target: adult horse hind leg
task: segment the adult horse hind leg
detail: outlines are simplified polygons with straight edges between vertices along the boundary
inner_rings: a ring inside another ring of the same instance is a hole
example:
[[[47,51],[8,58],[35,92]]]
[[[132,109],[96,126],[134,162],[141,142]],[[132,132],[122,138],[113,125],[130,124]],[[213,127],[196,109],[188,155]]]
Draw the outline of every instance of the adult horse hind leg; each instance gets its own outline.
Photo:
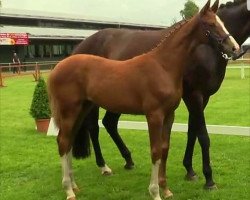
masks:
[[[86,117],[84,121],[85,125],[89,131],[95,154],[96,162],[97,166],[100,168],[102,175],[111,175],[112,173],[112,171],[107,164],[106,164],[104,159],[102,153],[99,141],[99,127],[98,123],[99,115],[99,108],[98,106],[94,106]]]
[[[121,138],[117,128],[118,126],[118,121],[121,114],[117,113],[113,113],[108,111],[106,111],[105,115],[102,121],[103,124],[109,134],[115,143],[119,150],[123,158],[125,159],[126,163],[124,166],[125,169],[133,169],[134,165],[134,163],[131,156],[131,153]]]

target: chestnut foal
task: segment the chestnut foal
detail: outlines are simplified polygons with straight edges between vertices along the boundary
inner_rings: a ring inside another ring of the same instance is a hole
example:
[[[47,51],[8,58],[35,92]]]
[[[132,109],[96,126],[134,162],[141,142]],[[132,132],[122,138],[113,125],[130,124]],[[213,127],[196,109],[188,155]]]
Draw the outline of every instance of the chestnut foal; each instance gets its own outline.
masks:
[[[148,53],[126,61],[119,61],[111,60],[96,56],[79,54],[71,56],[61,61],[54,69],[51,73],[48,80],[48,88],[52,110],[55,122],[59,129],[59,133],[57,138],[59,151],[62,163],[63,178],[62,182],[68,199],[76,200],[74,190],[79,190],[74,179],[72,169],[72,148],[87,148],[87,146],[74,146],[75,135],[84,119],[94,106],[98,105],[110,111],[114,112],[145,115],[147,120],[149,132],[152,166],[151,178],[149,188],[150,194],[154,200],[161,200],[159,189],[159,184],[163,191],[165,197],[171,194],[166,185],[166,163],[169,140],[168,123],[174,121],[172,117],[175,110],[178,106],[182,96],[182,81],[185,68],[189,65],[192,60],[192,55],[193,51],[197,45],[209,43],[208,35],[210,34],[222,39],[222,45],[225,50],[232,53],[239,50],[239,46],[233,38],[228,32],[219,18],[210,7],[210,0],[209,0],[200,12],[189,21],[181,23],[178,29],[167,35],[165,39],[154,49]],[[85,153],[90,154],[89,148]],[[182,55],[181,59],[178,55]]]

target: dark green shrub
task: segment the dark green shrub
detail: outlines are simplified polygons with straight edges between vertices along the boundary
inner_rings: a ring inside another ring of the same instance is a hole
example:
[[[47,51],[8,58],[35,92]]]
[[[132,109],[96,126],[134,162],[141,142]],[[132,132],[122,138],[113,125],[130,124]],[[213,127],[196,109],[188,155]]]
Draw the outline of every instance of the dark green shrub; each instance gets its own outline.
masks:
[[[51,111],[49,105],[48,95],[46,83],[44,79],[40,77],[35,88],[33,95],[33,97],[30,109],[30,115],[35,119],[46,119],[50,118],[51,114]]]

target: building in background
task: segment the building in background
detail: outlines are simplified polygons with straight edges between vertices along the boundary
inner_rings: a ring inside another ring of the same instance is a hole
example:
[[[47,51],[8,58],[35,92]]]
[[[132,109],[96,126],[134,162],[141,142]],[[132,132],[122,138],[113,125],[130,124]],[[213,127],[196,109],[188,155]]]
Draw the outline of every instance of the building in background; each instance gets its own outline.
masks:
[[[101,21],[84,19],[80,17],[66,14],[64,15],[56,13],[25,11],[27,10],[7,9],[1,8],[0,17],[0,63],[7,63],[11,62],[11,57],[14,51],[18,53],[19,57],[22,62],[55,60],[59,60],[71,54],[74,46],[87,37],[104,28],[113,28],[146,29],[152,29],[154,30],[164,28],[163,26],[155,25],[137,24],[106,21]]]
[[[157,30],[165,27],[160,25],[140,24],[127,22],[105,21],[85,19],[80,15],[62,14],[58,13],[35,11],[5,8],[0,8],[0,63],[10,63],[12,57],[13,51],[17,52],[21,61],[22,62],[55,60],[59,60],[71,54],[73,49],[80,41],[93,34],[99,30],[105,28],[119,28],[140,29],[144,30],[146,29]],[[250,38],[243,44],[250,46]],[[249,58],[249,52],[247,56]]]

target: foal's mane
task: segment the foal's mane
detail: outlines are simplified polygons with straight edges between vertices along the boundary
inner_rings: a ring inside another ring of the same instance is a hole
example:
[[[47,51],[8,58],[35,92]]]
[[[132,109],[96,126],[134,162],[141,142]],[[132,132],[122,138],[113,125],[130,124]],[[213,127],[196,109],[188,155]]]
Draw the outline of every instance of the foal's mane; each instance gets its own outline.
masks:
[[[228,2],[225,4],[221,4],[219,8],[219,9],[226,8],[232,8],[240,5],[247,2],[245,1],[247,0],[235,0],[232,2]]]
[[[156,49],[157,48],[170,36],[178,30],[185,24],[189,21],[185,19],[183,20],[182,20],[176,23],[170,27],[169,28],[170,30],[169,31],[161,40],[152,50]]]

